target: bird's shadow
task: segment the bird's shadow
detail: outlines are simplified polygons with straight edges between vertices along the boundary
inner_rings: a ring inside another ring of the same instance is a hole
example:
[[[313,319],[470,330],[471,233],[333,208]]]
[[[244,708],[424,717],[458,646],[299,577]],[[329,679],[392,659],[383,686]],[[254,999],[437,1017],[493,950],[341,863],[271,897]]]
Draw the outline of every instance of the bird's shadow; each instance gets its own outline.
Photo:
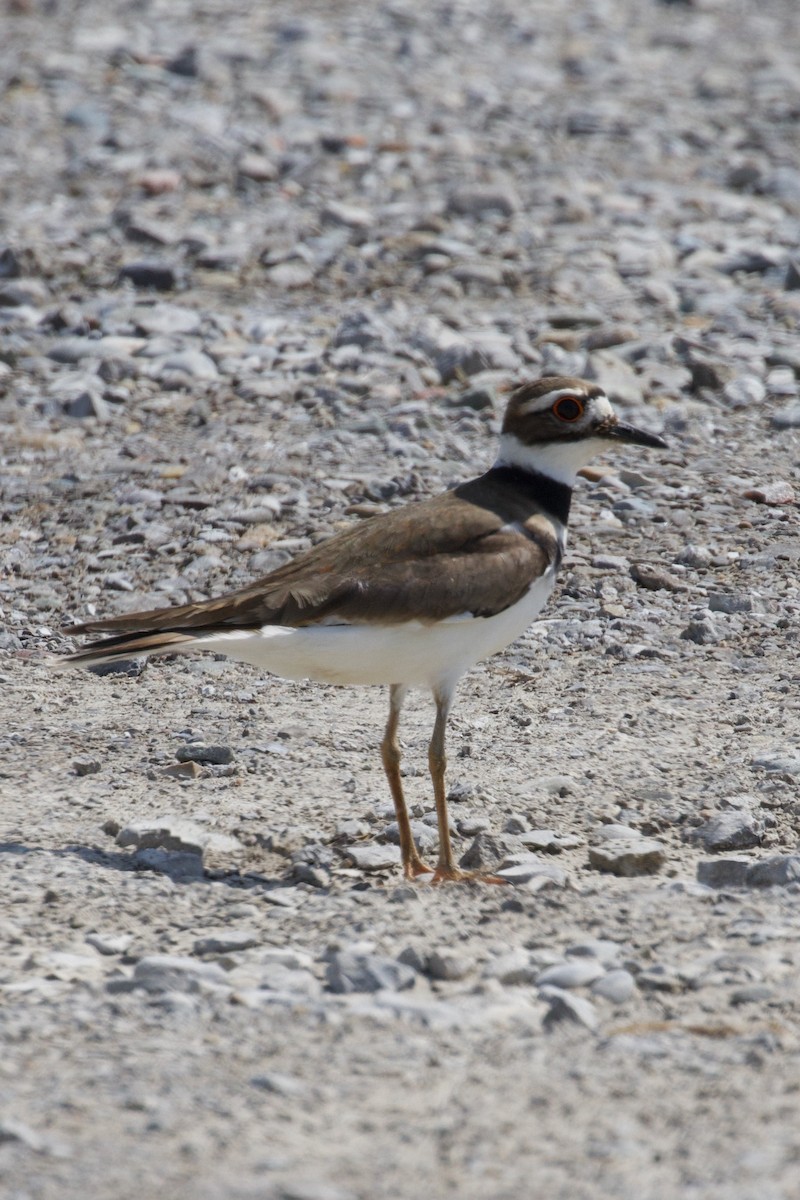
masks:
[[[4,856],[23,856],[33,854],[43,854],[55,859],[77,858],[90,866],[130,873],[164,875],[178,885],[199,884],[222,884],[238,890],[258,890],[262,892],[269,892],[293,886],[290,879],[263,875],[250,871],[243,873],[233,870],[219,870],[205,867],[201,856],[184,852],[160,849],[128,852],[117,850],[106,850],[74,844],[55,849],[38,846],[31,846],[19,841],[2,841],[0,845],[0,860]]]

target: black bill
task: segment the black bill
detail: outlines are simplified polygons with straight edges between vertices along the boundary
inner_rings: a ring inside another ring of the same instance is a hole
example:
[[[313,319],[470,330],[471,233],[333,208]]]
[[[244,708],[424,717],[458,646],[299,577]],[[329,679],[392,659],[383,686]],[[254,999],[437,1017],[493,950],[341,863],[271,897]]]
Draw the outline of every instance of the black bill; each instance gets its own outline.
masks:
[[[617,422],[615,425],[610,425],[603,430],[603,437],[608,439],[647,447],[663,449],[669,448],[667,442],[657,435],[644,431],[624,422]]]

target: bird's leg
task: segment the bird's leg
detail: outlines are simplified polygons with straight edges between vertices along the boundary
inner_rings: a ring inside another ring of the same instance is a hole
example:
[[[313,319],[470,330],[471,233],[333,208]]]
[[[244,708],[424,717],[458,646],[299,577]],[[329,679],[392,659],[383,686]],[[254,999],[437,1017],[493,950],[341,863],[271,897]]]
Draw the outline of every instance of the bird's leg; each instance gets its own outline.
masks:
[[[430,772],[434,790],[439,838],[439,854],[436,869],[433,876],[432,884],[470,880],[504,885],[507,881],[497,876],[464,870],[456,865],[451,844],[445,782],[446,761],[445,744],[446,727],[453,696],[453,688],[446,690],[437,690],[434,694],[436,706],[436,717],[428,754]]]
[[[390,691],[390,710],[381,747],[382,762],[392,795],[399,831],[402,863],[405,877],[410,880],[433,870],[422,861],[415,845],[401,782],[400,767],[401,754],[397,734],[401,710],[406,691],[405,687],[398,685],[392,685]]]

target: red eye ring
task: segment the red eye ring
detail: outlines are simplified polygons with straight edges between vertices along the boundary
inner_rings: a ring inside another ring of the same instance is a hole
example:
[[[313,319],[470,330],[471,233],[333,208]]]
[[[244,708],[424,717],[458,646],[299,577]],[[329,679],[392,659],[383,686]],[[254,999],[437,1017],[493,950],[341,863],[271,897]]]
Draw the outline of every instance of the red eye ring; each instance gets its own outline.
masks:
[[[551,411],[559,420],[569,423],[575,422],[583,416],[585,409],[585,405],[582,399],[574,395],[562,395],[553,405]]]

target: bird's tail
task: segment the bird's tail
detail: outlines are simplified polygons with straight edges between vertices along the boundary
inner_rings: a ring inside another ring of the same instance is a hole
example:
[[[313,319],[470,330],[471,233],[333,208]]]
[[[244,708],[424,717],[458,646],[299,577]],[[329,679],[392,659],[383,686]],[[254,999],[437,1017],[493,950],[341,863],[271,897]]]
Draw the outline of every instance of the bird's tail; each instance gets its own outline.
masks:
[[[104,638],[91,642],[75,652],[55,659],[52,664],[57,670],[75,666],[92,666],[149,655],[174,653],[189,650],[198,642],[197,635],[187,633],[142,631],[122,634]]]

